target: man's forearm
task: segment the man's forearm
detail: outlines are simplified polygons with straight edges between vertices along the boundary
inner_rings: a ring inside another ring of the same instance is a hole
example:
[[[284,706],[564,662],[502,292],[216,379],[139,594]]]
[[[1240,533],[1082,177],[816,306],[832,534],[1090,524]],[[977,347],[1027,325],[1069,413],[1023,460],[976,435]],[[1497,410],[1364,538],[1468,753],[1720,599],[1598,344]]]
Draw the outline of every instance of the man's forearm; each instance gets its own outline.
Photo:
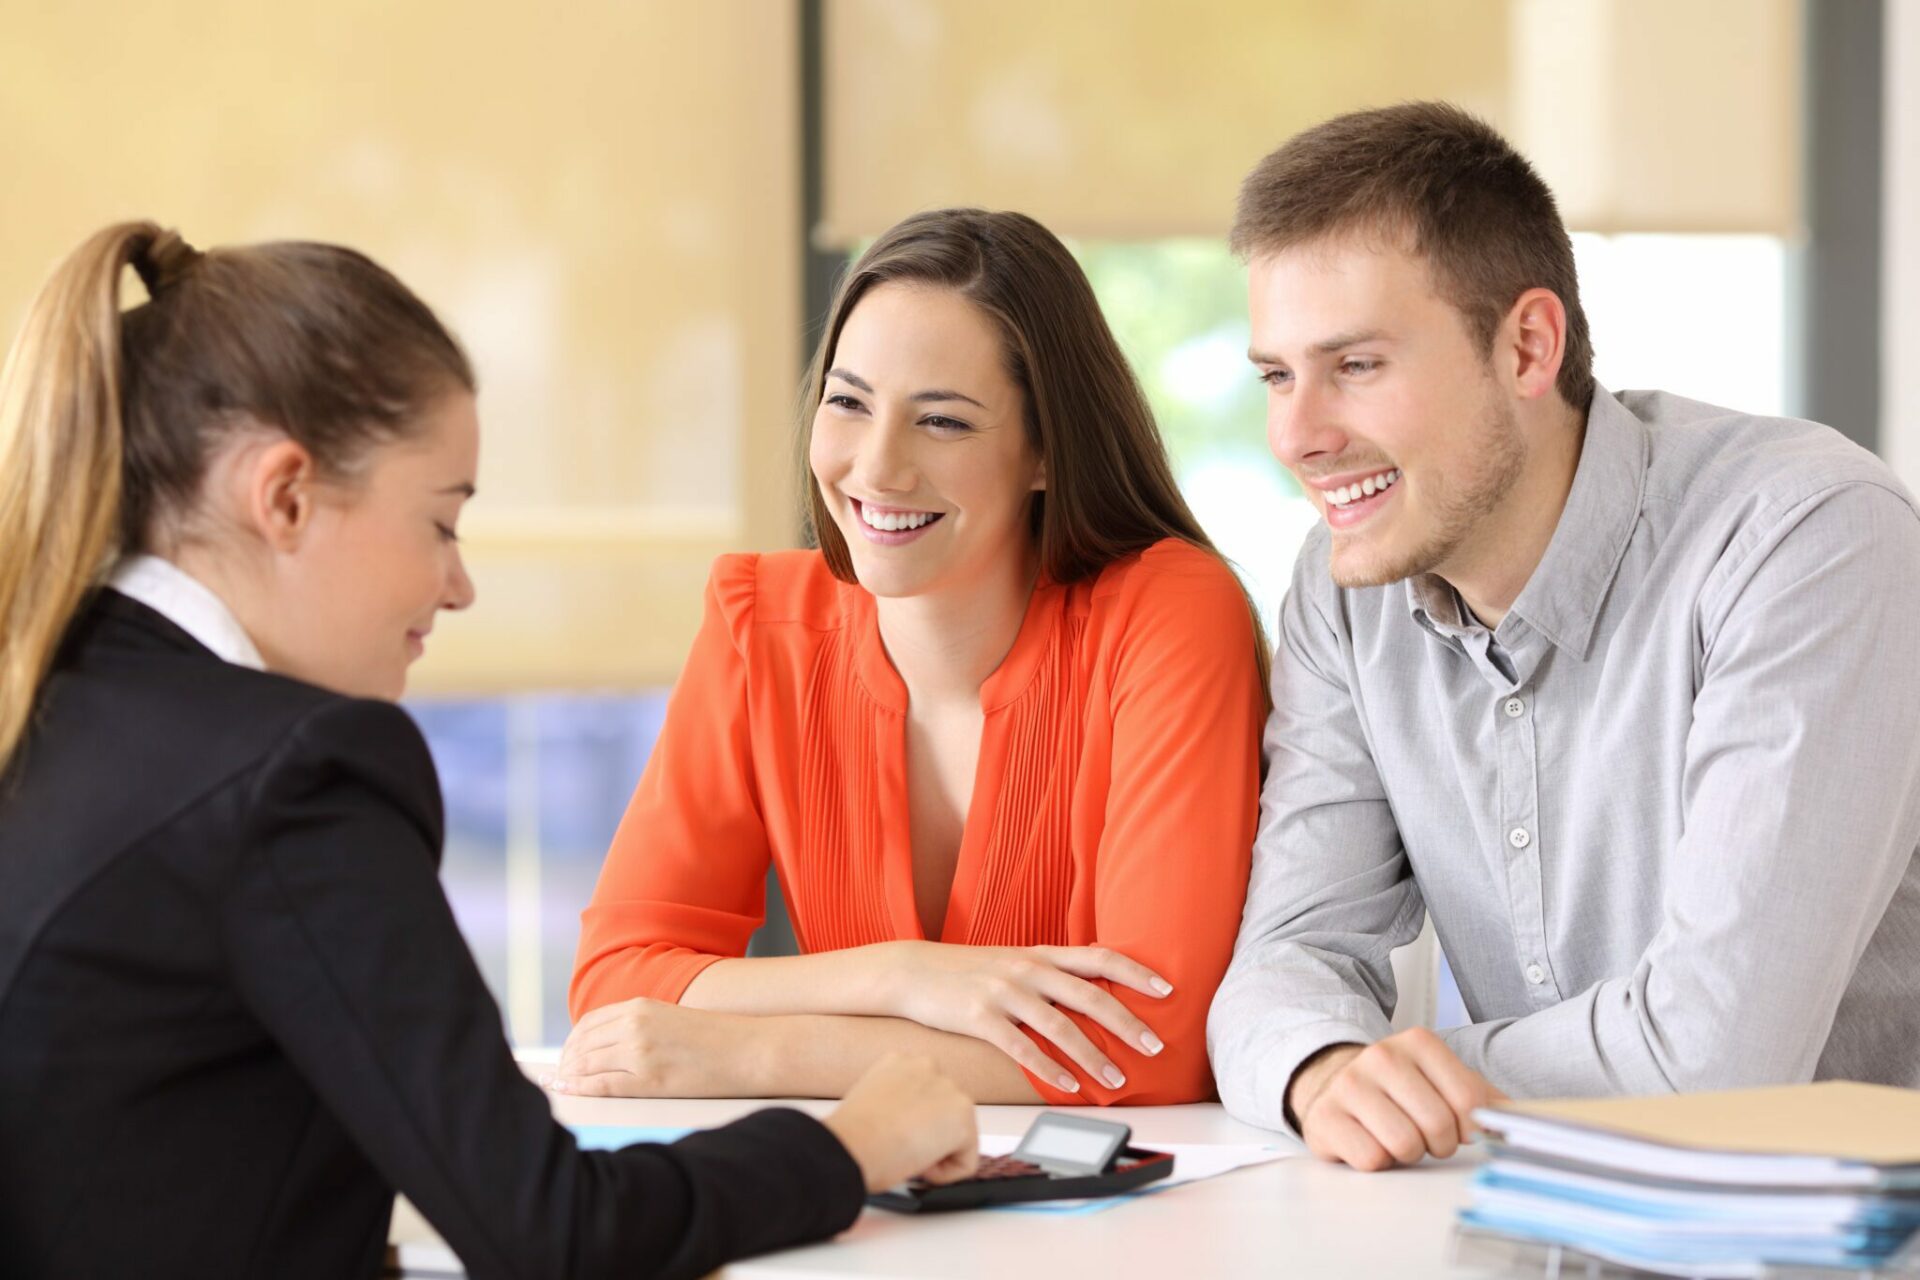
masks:
[[[1471,1024],[1439,1033],[1459,1059],[1513,1097],[1583,1097],[1693,1091],[1811,1080],[1815,1055],[1803,1047],[1821,1039],[1809,1026],[1831,1021],[1808,1000],[1787,1010],[1754,1008],[1725,1019],[1705,1000],[1679,1000],[1661,988],[1653,965],[1644,965],[1629,975],[1600,982],[1559,1004],[1525,1016]]]
[[[1628,1012],[1626,1020],[1608,1014],[1599,1006],[1626,1002],[1622,989],[1626,980],[1617,979],[1599,984],[1558,1005],[1523,1017],[1494,1020],[1446,1029],[1438,1034],[1464,1063],[1513,1097],[1584,1097],[1671,1092],[1674,1086],[1651,1049],[1639,1018]]]
[[[1392,1033],[1388,1017],[1362,983],[1349,986],[1335,957],[1320,955],[1301,945],[1263,940],[1252,944],[1236,959],[1216,995],[1208,1023],[1208,1045],[1221,1100],[1237,1119],[1279,1131],[1300,1131],[1284,1105],[1296,1076],[1316,1055],[1338,1044],[1368,1044]]]

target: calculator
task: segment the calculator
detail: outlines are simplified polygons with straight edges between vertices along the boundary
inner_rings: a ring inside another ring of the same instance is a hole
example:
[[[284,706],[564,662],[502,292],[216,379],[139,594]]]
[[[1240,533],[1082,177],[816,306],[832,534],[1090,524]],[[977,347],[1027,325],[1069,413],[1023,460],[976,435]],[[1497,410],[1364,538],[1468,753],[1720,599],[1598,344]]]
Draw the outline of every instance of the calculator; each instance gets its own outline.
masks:
[[[1125,1193],[1170,1175],[1174,1164],[1174,1155],[1130,1146],[1131,1128],[1125,1123],[1047,1111],[1035,1120],[1012,1154],[982,1157],[974,1177],[937,1186],[917,1179],[868,1197],[870,1205],[901,1212],[934,1212],[1025,1201],[1095,1198]]]

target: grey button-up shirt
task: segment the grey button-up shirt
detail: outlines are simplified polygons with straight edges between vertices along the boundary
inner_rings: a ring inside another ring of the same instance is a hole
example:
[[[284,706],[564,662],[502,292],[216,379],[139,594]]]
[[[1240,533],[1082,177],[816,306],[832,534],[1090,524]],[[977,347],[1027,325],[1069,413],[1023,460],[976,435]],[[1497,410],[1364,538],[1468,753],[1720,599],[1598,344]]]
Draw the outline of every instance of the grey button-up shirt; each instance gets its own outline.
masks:
[[[1482,628],[1438,577],[1346,591],[1331,584],[1325,526],[1308,537],[1279,624],[1262,814],[1241,935],[1209,1020],[1210,1049],[1223,1102],[1240,1119],[1282,1129],[1284,1091],[1297,1066],[1325,1045],[1385,1037],[1395,994],[1388,952],[1413,939],[1430,912],[1473,1022],[1442,1035],[1468,1065],[1514,1096],[1644,1093],[1838,1077],[1920,1086],[1920,521],[1911,498],[1877,459],[1818,424],[1753,417],[1662,394],[1597,392],[1569,499],[1544,558],[1496,630]]]

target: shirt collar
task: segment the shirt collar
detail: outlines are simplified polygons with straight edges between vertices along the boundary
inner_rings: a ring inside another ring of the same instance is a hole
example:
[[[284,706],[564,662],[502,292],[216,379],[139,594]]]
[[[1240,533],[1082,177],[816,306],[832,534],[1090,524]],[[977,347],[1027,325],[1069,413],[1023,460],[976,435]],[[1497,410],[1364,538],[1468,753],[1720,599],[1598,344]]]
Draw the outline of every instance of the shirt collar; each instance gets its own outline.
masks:
[[[125,558],[111,573],[107,586],[159,613],[221,659],[236,665],[265,670],[265,664],[254,642],[224,602],[211,589],[169,561],[156,556],[142,554]]]
[[[1610,393],[1596,385],[1588,416],[1579,463],[1569,494],[1549,546],[1508,613],[1508,620],[1517,618],[1559,648],[1584,658],[1603,603],[1640,516],[1650,447],[1648,428]],[[1417,623],[1444,633],[1472,627],[1451,587],[1434,575],[1419,575],[1406,581],[1408,610]]]
[[[1453,587],[1436,573],[1417,574],[1406,580],[1408,610],[1416,622],[1442,635],[1458,635],[1473,625]]]

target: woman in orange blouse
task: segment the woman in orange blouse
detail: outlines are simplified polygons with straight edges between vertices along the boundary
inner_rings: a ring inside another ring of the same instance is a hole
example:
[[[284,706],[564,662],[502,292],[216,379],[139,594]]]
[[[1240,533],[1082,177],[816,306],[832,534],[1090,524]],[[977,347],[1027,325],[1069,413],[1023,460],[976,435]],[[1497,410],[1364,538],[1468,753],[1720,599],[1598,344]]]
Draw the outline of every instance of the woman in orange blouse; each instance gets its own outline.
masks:
[[[875,242],[843,284],[813,368],[807,433],[811,514],[820,550],[722,557],[709,582],[705,620],[584,919],[571,1002],[578,1020],[551,1085],[575,1093],[835,1096],[887,1050],[926,1052],[981,1102],[1176,1103],[1211,1096],[1203,1022],[1239,927],[1256,816],[1266,643],[1243,590],[1180,498],[1148,407],[1077,264],[1053,235],[1024,215],[956,210],[911,217]],[[803,955],[745,959],[770,861],[777,868]]]

